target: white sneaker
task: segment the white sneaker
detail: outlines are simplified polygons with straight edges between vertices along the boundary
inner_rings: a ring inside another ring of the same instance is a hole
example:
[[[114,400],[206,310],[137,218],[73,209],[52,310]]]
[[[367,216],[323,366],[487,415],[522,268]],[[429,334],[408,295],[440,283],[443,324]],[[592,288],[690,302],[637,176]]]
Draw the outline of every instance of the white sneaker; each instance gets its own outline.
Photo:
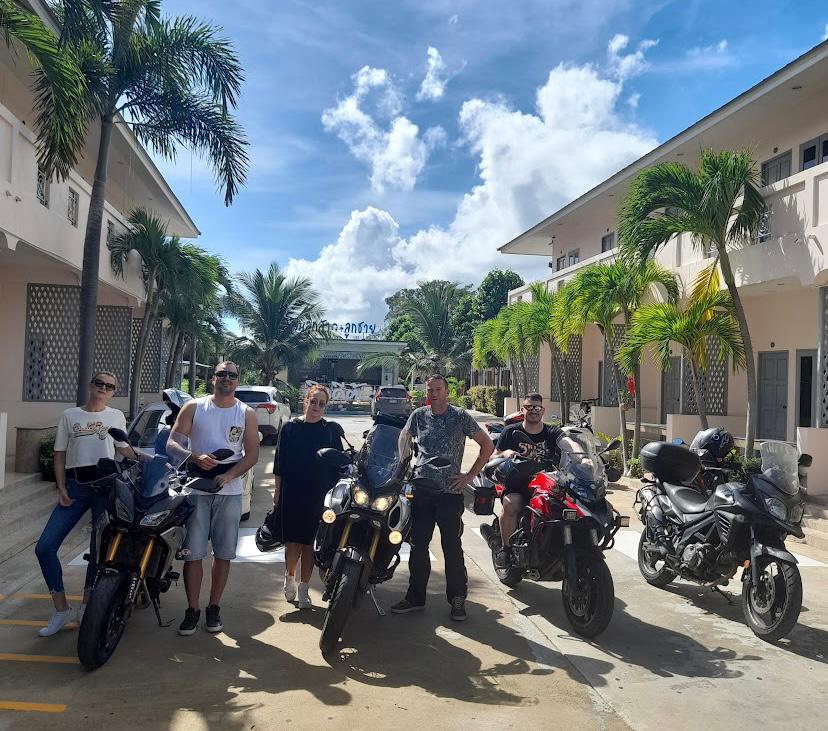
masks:
[[[297,584],[295,575],[287,575],[286,573],[284,581],[284,593],[286,601],[291,602],[295,601],[297,590]]]
[[[47,626],[39,630],[39,635],[43,637],[52,636],[61,630],[64,626],[72,621],[76,618],[76,611],[70,607],[70,608],[64,611],[55,611],[49,621]]]
[[[299,609],[310,609],[313,605],[309,593],[309,583],[304,582],[300,582],[298,586],[298,601],[297,605]]]

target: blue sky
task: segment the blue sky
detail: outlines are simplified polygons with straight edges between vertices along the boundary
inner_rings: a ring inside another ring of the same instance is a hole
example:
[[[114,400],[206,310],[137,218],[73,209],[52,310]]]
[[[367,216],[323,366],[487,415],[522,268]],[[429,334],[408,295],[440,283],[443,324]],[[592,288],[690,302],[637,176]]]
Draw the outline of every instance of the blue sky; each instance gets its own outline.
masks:
[[[161,6],[168,15],[191,14],[221,25],[237,47],[247,78],[238,113],[251,144],[251,177],[231,208],[225,208],[206,164],[183,150],[176,163],[160,166],[203,233],[198,243],[225,258],[234,272],[266,267],[273,260],[293,274],[310,276],[320,290],[332,321],[382,322],[385,295],[419,280],[436,276],[477,284],[489,268],[510,266],[540,277],[543,264],[496,254],[496,247],[823,40],[828,33],[828,8],[823,1],[791,0],[691,0],[651,2],[626,0],[525,0],[511,3],[456,0],[345,1],[167,0]]]

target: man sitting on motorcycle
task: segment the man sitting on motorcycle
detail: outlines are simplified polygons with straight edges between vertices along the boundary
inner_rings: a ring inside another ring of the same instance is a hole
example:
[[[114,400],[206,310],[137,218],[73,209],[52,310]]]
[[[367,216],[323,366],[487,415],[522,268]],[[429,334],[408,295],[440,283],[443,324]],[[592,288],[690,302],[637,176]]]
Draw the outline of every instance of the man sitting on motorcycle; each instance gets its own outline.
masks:
[[[517,456],[529,460],[552,460],[556,465],[561,458],[556,443],[562,432],[559,427],[545,424],[543,418],[545,412],[542,394],[532,393],[525,396],[520,409],[524,416],[523,422],[507,426],[500,435],[492,458],[502,457],[508,458]],[[511,551],[509,547],[510,538],[517,528],[517,520],[524,505],[531,497],[528,483],[519,485],[510,484],[504,485],[502,497],[503,512],[500,521],[502,547],[496,557],[496,565],[500,568],[507,568],[511,557]]]

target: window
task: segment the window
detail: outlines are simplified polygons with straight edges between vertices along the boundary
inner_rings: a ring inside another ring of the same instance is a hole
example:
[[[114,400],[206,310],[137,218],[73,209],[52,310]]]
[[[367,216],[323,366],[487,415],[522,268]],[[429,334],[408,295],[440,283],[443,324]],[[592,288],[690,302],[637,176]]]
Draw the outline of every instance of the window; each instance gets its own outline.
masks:
[[[556,259],[556,271],[562,271],[566,266],[566,255],[562,255]]]
[[[79,193],[70,187],[69,192],[67,215],[68,220],[73,226],[78,227]]]
[[[573,266],[579,263],[580,258],[579,257],[579,250],[574,250],[569,252],[568,257],[568,266]]]
[[[37,177],[36,192],[38,201],[44,206],[48,208],[49,206],[50,186],[50,182],[44,171],[38,168]]]
[[[828,160],[828,132],[820,137],[809,141],[800,146],[800,170],[805,170],[820,164]]]
[[[763,163],[761,167],[761,182],[762,186],[766,186],[787,178],[791,175],[791,150]]]
[[[248,404],[265,403],[272,401],[270,394],[266,392],[261,391],[237,389],[235,393],[236,397],[241,401]]]
[[[602,237],[601,242],[601,253],[606,252],[612,250],[615,246],[615,236],[614,232],[610,232]]]
[[[114,224],[111,220],[107,220],[107,226],[106,243],[109,244],[111,243],[115,236],[115,229]]]

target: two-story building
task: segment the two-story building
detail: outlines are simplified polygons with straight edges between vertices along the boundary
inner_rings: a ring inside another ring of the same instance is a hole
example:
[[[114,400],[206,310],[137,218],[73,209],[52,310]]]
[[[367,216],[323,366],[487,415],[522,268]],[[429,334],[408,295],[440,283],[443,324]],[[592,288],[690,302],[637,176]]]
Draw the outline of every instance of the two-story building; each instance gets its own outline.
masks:
[[[729,254],[746,312],[756,359],[758,390],[758,437],[802,442],[807,451],[819,451],[815,439],[828,448],[828,372],[828,310],[828,44],[824,42],[559,210],[499,249],[503,252],[541,257],[552,271],[543,278],[549,290],[555,290],[585,266],[613,260],[617,253],[616,214],[634,176],[642,169],[669,160],[695,165],[702,149],[748,149],[760,167],[767,212],[756,241]],[[692,437],[698,427],[689,374],[679,347],[675,346],[672,369],[663,373],[645,357],[639,389],[646,429],[655,438]],[[596,327],[589,327],[567,356],[573,399],[600,397],[595,417],[599,429],[618,433],[617,400],[603,338]],[[705,378],[710,424],[727,426],[737,437],[745,434],[746,406],[746,375],[712,361]],[[685,293],[699,271],[709,262],[708,254],[693,247],[689,234],[676,237],[656,256],[659,263],[677,273]],[[551,356],[547,348],[533,365],[530,383],[555,402],[559,398],[551,375]],[[529,297],[528,286],[511,292],[510,303]]]
[[[49,180],[37,166],[31,67],[22,48],[11,49],[0,39],[0,373],[0,413],[6,413],[6,433],[0,435],[9,456],[14,453],[16,428],[54,425],[61,411],[74,403],[77,378],[80,282],[85,227],[99,139],[99,125],[92,124],[79,162],[65,181]],[[146,206],[167,222],[169,233],[187,237],[198,236],[197,228],[148,155],[123,122],[115,127],[111,145],[101,250],[95,367],[115,371],[121,384],[112,405],[126,410],[133,342],[145,298],[138,257],[130,260],[123,279],[116,277],[110,265],[106,239],[125,227],[130,210]],[[167,344],[160,325],[152,335],[140,387],[145,401],[159,394]],[[55,20],[42,1],[27,3],[56,32]]]

